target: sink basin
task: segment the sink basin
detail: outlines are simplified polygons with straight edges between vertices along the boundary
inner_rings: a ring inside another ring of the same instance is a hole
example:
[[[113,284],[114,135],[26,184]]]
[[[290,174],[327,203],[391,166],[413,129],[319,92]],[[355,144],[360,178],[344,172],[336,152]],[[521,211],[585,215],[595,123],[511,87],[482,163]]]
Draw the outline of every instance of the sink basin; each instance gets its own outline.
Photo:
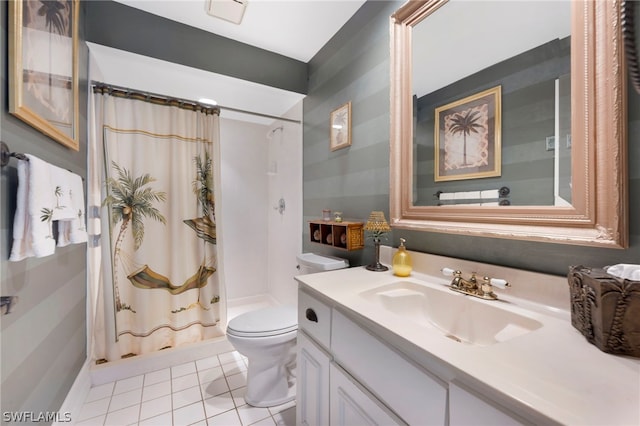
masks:
[[[447,288],[432,287],[409,281],[399,281],[362,292],[358,294],[365,300],[376,305],[393,314],[424,327],[437,330],[450,339],[464,344],[486,346],[506,341],[528,333],[542,327],[542,323],[527,316],[496,306],[504,302],[496,301],[486,302],[467,295],[454,292]]]

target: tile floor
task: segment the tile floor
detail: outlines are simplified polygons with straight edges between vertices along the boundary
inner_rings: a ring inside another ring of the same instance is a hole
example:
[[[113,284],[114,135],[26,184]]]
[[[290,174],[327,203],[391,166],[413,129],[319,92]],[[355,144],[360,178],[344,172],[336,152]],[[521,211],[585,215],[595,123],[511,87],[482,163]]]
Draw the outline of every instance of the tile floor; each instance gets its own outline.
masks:
[[[227,426],[266,425],[295,425],[295,401],[277,407],[263,408],[251,407],[245,403],[243,397],[246,386],[246,359],[239,354],[233,351],[141,375],[93,387],[88,394],[81,411],[74,419],[76,426],[101,425],[180,426],[185,425],[208,426],[219,425]]]

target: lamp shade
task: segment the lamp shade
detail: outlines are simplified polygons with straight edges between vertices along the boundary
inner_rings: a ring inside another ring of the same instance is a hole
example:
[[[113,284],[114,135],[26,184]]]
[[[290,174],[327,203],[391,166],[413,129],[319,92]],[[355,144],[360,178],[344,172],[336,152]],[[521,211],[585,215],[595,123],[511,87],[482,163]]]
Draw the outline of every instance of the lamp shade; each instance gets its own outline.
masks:
[[[389,232],[391,229],[385,218],[384,212],[380,211],[372,211],[364,227],[364,230],[367,231],[379,233]]]

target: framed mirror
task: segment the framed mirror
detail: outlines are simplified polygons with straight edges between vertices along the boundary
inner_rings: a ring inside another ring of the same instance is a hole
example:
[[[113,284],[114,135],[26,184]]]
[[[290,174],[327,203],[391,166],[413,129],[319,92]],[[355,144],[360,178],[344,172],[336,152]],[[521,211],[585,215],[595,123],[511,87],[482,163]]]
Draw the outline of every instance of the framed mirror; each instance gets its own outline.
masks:
[[[626,89],[619,1],[529,1],[513,2],[430,0],[408,2],[391,16],[391,93],[390,212],[392,228],[617,248],[628,246],[626,130]]]
[[[640,16],[640,3],[636,0],[622,0],[622,29],[626,55],[629,71],[630,80],[636,92],[640,93],[640,60],[638,50],[640,46],[640,28],[637,28],[637,21]]]

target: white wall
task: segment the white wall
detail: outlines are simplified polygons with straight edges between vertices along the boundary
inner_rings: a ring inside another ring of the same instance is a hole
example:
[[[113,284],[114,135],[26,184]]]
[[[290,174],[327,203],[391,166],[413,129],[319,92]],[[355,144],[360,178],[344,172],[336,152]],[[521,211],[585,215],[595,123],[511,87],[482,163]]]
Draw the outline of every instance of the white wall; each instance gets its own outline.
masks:
[[[267,295],[279,303],[297,305],[296,283],[293,277],[298,273],[296,255],[301,252],[302,184],[302,129],[300,124],[278,121],[268,126],[221,118],[220,127],[222,190],[222,223],[225,276],[227,296],[228,300]],[[281,215],[277,209],[280,198],[285,199],[285,209]],[[299,116],[302,106],[301,102],[290,111]],[[279,127],[283,129],[270,132]]]
[[[267,223],[268,207],[267,151],[266,136],[269,128],[264,125],[220,118],[221,193],[221,205],[224,259],[224,270],[227,299],[234,299],[267,293]]]
[[[268,239],[268,290],[270,295],[282,304],[288,304],[297,305],[297,286],[293,277],[298,274],[296,257],[302,249],[302,128],[300,124],[285,122],[278,122],[269,127],[273,129],[282,126],[283,130],[275,131],[271,139],[267,141],[269,152],[267,167],[271,167],[272,162],[277,162],[277,173],[268,177],[269,188]],[[300,117],[302,112],[302,101],[287,114],[296,117]],[[275,209],[281,197],[285,200],[286,208],[282,215]]]

